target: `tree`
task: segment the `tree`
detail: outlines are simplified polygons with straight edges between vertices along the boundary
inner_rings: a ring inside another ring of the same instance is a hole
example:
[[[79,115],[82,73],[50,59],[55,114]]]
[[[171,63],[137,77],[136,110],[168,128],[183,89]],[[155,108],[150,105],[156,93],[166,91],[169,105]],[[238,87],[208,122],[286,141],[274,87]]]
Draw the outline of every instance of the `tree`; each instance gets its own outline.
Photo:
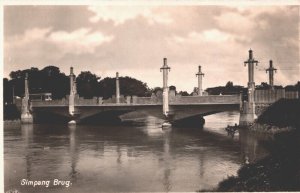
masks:
[[[189,96],[188,92],[186,91],[181,91],[178,93],[182,96]]]
[[[207,91],[209,95],[218,95],[220,94],[225,95],[240,94],[241,92],[245,94],[247,94],[247,88],[245,88],[242,86],[237,85],[233,85],[233,83],[232,81],[228,81],[225,86],[220,86],[216,87],[208,88],[205,90]]]
[[[151,91],[148,87],[147,84],[140,81],[136,79],[129,77],[125,76],[127,77],[121,77],[119,78],[120,90],[120,94],[126,96],[134,96],[132,95],[141,96],[151,96]],[[108,77],[106,78],[105,78],[99,82],[99,95],[103,97],[105,99],[112,97],[112,95],[116,95],[116,80],[117,79]]]
[[[172,85],[169,87],[169,90],[175,90],[176,92],[176,87]]]
[[[96,96],[99,94],[99,90],[98,81],[101,79],[97,75],[92,73],[89,71],[84,71],[80,73],[76,79],[77,85],[77,91],[79,95],[85,98],[93,98],[91,97]]]
[[[10,74],[9,87],[11,87],[7,90],[12,90],[13,87],[15,96],[19,96],[20,97],[24,95],[24,91],[25,83],[24,85],[25,77],[26,72],[28,75],[29,91],[31,94],[36,93],[46,93],[44,92],[52,93],[52,99],[59,99],[65,97],[69,92],[69,78],[65,74],[60,72],[59,68],[54,66],[48,66],[41,70],[33,67],[29,69],[13,71]]]
[[[20,70],[16,70],[18,71],[12,71],[9,75],[11,79],[17,79],[22,77],[22,71]]]
[[[12,101],[12,92],[11,88],[13,87],[10,87],[10,84],[7,78],[3,78],[3,100],[4,104],[7,103],[11,103]]]
[[[63,73],[61,73],[59,68],[55,66],[48,66],[46,67],[40,71],[38,81],[42,82],[41,83],[40,85],[31,85],[31,87],[35,86],[35,92],[40,93],[52,93],[52,98],[55,99],[60,99],[64,97],[68,94],[69,94],[70,86],[69,81],[69,77],[67,76]]]
[[[56,76],[60,74],[60,69],[58,67],[54,66],[48,66],[41,70],[41,71],[44,75],[49,76]]]
[[[225,87],[228,88],[233,88],[233,82],[231,81],[229,81],[227,82]]]
[[[265,82],[261,82],[261,84],[256,86],[256,89],[261,90],[269,89],[270,87],[270,85],[269,84]]]

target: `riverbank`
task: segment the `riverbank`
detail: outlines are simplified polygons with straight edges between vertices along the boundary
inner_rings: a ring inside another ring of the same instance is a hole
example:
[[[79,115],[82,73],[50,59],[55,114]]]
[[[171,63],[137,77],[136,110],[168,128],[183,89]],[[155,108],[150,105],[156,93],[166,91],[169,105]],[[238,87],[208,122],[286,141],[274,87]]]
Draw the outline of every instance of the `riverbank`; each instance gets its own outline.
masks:
[[[250,131],[261,132],[262,132],[274,134],[283,132],[287,132],[295,130],[296,128],[300,128],[300,121],[299,117],[300,113],[300,100],[298,99],[281,99],[266,109],[249,128],[246,128],[252,130]]]
[[[253,125],[249,126],[249,128],[246,128],[253,132],[261,133],[276,134],[287,132],[290,132],[296,130],[296,128],[292,126],[279,127],[279,126],[267,124],[254,123]]]
[[[299,152],[300,144],[300,134],[299,130],[295,131],[275,135],[275,139],[272,141],[265,142],[265,146],[269,150],[271,154],[267,157],[263,159],[256,163],[246,165],[239,169],[237,176],[232,176],[225,180],[219,183],[218,187],[214,191],[272,191],[300,191],[300,150]]]
[[[256,132],[261,132],[274,134],[274,139],[269,141],[262,142],[264,146],[270,153],[270,155],[263,159],[255,163],[245,165],[239,169],[236,176],[232,176],[222,181],[214,191],[284,191],[299,191],[300,189],[300,141],[300,121],[299,117],[300,113],[300,100],[292,100],[282,99],[272,105],[263,113],[249,129]]]
[[[300,117],[299,119],[300,111],[300,100],[298,99],[280,99],[280,100],[276,102],[270,106],[257,118],[256,123],[259,124],[266,124],[271,126],[275,126],[280,128],[291,127],[296,128],[300,128]]]

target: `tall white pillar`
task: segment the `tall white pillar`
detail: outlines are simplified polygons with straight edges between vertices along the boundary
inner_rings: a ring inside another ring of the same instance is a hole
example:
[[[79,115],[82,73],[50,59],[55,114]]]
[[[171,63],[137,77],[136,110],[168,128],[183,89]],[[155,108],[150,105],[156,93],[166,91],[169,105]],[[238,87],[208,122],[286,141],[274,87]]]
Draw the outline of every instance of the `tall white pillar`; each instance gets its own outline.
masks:
[[[29,92],[28,79],[28,75],[26,72],[25,79],[25,87],[24,98],[22,100],[22,104],[21,121],[23,123],[33,123],[33,117],[31,113],[30,114],[29,101]]]
[[[269,72],[269,84],[273,90],[274,87],[274,70],[276,73],[277,69],[273,67],[273,63],[271,59],[269,62],[269,67],[270,68],[266,69],[266,73]]]
[[[77,91],[75,81],[75,76],[73,72],[73,67],[71,67],[70,70],[70,76],[69,74],[70,80],[70,88],[69,103],[69,113],[70,115],[74,115],[75,109],[75,101],[76,89]]]
[[[204,75],[204,73],[202,73],[201,68],[201,66],[199,66],[199,70],[197,74],[195,75],[198,76],[198,95],[201,96],[202,96],[203,91],[202,88],[202,78]]]
[[[243,109],[241,113],[240,114],[240,121],[239,121],[241,126],[246,126],[253,123],[254,121],[256,116],[255,111],[255,107],[254,94],[255,90],[254,73],[254,67],[255,63],[257,66],[258,61],[254,59],[253,54],[253,52],[250,48],[249,53],[249,59],[243,63],[246,64],[244,65],[248,64],[248,101],[243,102]]]
[[[255,63],[257,66],[258,62],[258,61],[254,59],[253,54],[253,52],[250,48],[249,53],[249,59],[243,63],[246,64],[244,65],[248,64],[248,102],[250,103],[254,103],[254,93],[255,89],[254,74],[254,67]]]
[[[169,109],[169,99],[168,94],[169,90],[168,85],[168,71],[170,71],[170,67],[168,67],[167,62],[167,58],[164,58],[164,63],[162,68],[160,68],[160,71],[164,72],[163,73],[163,114],[167,117],[168,117]]]
[[[117,71],[116,76],[116,103],[119,104],[120,102],[120,93],[119,78],[119,74]]]

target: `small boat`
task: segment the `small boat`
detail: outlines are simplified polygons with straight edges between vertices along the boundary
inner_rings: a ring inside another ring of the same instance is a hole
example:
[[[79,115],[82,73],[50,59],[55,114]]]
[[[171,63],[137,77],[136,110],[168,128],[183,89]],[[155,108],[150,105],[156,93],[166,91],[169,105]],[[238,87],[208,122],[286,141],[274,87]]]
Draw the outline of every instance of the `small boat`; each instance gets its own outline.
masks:
[[[238,127],[236,123],[234,126],[230,126],[228,125],[225,129],[227,132],[227,134],[233,137],[234,137],[235,132],[238,130]]]

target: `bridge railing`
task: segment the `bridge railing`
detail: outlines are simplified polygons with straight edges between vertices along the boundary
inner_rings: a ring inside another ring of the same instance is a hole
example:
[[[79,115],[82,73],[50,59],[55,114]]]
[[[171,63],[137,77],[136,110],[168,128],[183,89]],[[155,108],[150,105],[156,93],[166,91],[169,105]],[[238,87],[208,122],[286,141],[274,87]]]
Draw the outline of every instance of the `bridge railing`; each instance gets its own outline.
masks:
[[[43,101],[31,101],[31,105],[34,106],[67,106],[68,104],[68,100],[67,100],[64,98],[59,100]]]
[[[210,95],[208,96],[175,96],[169,98],[169,105],[176,104],[241,104],[241,95]],[[96,106],[119,105],[156,105],[162,105],[162,98],[156,97],[141,97],[133,96],[128,100],[121,101],[117,105],[114,100],[110,99],[106,100],[102,100],[102,98],[95,97],[91,99],[75,98],[75,106]],[[69,102],[67,98],[64,98],[60,100],[42,101],[31,101],[32,107],[55,106],[68,106]]]
[[[175,97],[175,99],[171,101],[170,100],[170,104],[174,103],[179,104],[199,104],[199,103],[203,104],[207,103],[208,104],[240,104],[241,102],[241,96],[239,95],[210,95],[206,96],[187,96]]]
[[[95,97],[91,99],[85,99],[81,97],[76,99],[75,100],[75,105],[81,106],[83,105],[90,106],[99,105],[99,101],[97,100],[100,100],[96,97]]]
[[[254,95],[254,99],[255,103],[259,104],[268,103],[273,103],[277,101],[282,98],[296,99],[299,98],[298,93],[297,91],[285,91],[285,89],[279,89],[271,90],[273,89],[269,89],[267,90],[255,90]]]
[[[162,99],[157,97],[141,97],[133,96],[132,99],[132,104],[162,104]]]

